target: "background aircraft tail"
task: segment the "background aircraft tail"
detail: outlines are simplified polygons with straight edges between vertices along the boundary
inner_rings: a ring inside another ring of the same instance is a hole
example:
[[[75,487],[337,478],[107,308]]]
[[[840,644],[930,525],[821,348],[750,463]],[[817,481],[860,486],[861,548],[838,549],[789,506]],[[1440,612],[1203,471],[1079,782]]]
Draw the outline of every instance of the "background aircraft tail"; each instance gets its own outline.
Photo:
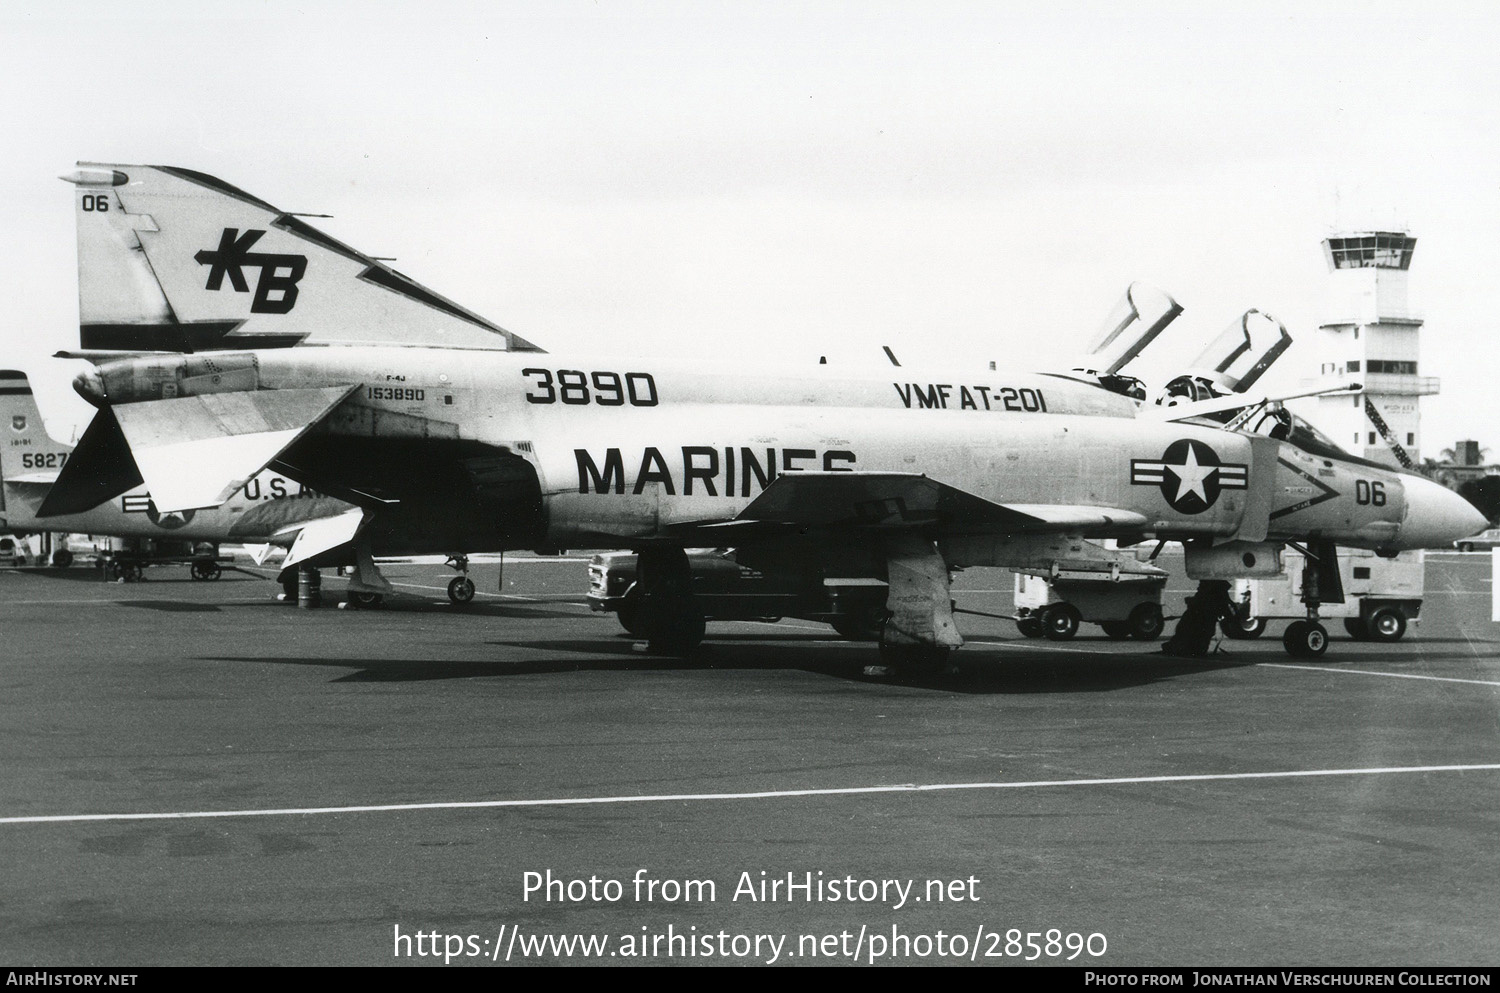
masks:
[[[51,482],[71,453],[71,446],[54,441],[47,433],[26,374],[15,370],[0,370],[0,477],[7,481],[26,480]]]
[[[80,343],[84,349],[192,351],[279,347],[319,343],[415,344],[539,351],[535,345],[440,296],[402,274],[309,226],[305,221],[211,176],[175,167],[82,163],[63,179],[73,184],[78,240]]]

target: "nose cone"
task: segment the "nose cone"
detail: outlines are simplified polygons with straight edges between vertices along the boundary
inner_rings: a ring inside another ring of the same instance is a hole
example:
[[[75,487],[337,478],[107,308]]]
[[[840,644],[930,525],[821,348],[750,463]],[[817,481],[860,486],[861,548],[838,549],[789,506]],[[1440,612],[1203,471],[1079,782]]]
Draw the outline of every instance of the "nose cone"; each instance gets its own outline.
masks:
[[[1399,545],[1405,548],[1440,548],[1450,546],[1453,542],[1472,535],[1488,527],[1488,520],[1467,500],[1455,492],[1425,478],[1410,476],[1403,478],[1407,504],[1407,512],[1399,533]]]

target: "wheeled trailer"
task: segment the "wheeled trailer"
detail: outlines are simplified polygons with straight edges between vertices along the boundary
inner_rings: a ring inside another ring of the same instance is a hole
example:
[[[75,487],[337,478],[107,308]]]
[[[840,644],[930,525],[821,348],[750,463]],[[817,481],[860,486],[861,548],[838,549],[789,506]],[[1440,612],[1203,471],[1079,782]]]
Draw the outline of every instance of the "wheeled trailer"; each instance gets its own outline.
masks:
[[[1029,637],[1046,637],[1055,641],[1073,638],[1082,622],[1098,623],[1110,638],[1153,641],[1160,637],[1165,625],[1161,604],[1167,574],[1162,570],[1153,570],[1161,575],[1120,574],[1116,578],[1104,573],[1061,571],[1050,577],[1019,572],[1015,576],[1015,619],[1020,632]]]

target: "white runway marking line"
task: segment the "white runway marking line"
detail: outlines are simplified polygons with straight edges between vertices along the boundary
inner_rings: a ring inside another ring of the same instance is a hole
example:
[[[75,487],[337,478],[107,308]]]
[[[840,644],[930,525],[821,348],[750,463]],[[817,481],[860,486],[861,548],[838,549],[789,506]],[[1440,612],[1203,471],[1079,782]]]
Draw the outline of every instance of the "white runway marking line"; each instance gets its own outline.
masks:
[[[1334,668],[1283,663],[1255,663],[1255,666],[1296,669],[1347,674],[1353,674],[1393,678],[1423,680],[1479,685],[1500,686],[1500,681],[1492,681],[1423,675]]]
[[[0,817],[0,824],[72,823],[108,821],[168,820],[472,809],[490,809],[667,802],[779,799],[801,797],[1094,786],[1283,779],[1418,773],[1500,771],[1500,763],[1484,764],[1308,770],[1024,781],[933,784],[902,784],[860,787],[754,791],[750,792],[678,794],[419,803],[326,807],[120,814],[48,815],[12,817]]]

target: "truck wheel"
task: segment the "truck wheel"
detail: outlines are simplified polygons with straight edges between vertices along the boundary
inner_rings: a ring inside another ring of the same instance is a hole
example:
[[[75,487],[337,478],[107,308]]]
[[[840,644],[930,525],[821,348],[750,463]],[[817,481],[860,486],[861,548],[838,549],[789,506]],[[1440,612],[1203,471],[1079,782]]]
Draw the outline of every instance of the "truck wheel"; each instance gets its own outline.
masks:
[[[72,564],[74,557],[72,553],[67,549],[59,549],[54,552],[52,556],[52,565],[57,568],[67,568]]]
[[[1395,608],[1382,608],[1371,615],[1366,625],[1369,639],[1380,642],[1393,642],[1399,640],[1406,632],[1406,618],[1400,610]]]
[[[1155,604],[1141,604],[1132,610],[1127,621],[1130,635],[1137,640],[1154,641],[1160,637],[1164,629],[1165,623],[1160,607]]]
[[[1291,656],[1303,658],[1312,658],[1320,656],[1326,651],[1328,643],[1327,630],[1320,624],[1303,620],[1293,622],[1287,629],[1283,638],[1284,648]]]
[[[1131,636],[1131,624],[1127,621],[1102,621],[1100,625],[1108,637],[1113,640],[1122,640]]]
[[[1041,619],[1045,635],[1050,640],[1068,640],[1073,638],[1077,632],[1081,617],[1077,608],[1068,603],[1064,602],[1049,606]]]
[[[1029,638],[1041,638],[1045,633],[1040,619],[1034,615],[1016,619],[1017,628],[1022,635]]]

